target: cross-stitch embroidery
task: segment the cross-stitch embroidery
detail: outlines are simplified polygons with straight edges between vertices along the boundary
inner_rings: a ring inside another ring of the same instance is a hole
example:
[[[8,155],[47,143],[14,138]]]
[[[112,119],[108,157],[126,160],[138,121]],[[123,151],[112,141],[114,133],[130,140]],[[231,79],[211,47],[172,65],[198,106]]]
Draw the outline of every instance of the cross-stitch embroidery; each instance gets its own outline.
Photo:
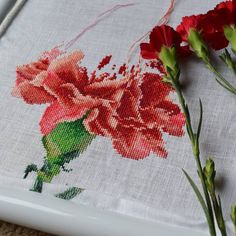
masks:
[[[169,96],[173,89],[168,85],[162,82],[161,76],[156,73],[145,71],[138,65],[133,66],[123,65],[119,68],[118,72],[114,72],[115,64],[110,70],[103,72],[105,66],[109,65],[112,55],[103,58],[96,69],[92,73],[88,72],[87,68],[81,65],[84,55],[80,50],[65,56],[57,47],[50,51],[43,54],[38,61],[17,68],[17,79],[12,94],[17,97],[22,98],[27,104],[49,104],[40,121],[40,129],[43,136],[42,140],[46,151],[43,167],[39,168],[31,165],[27,168],[27,173],[33,170],[37,172],[37,180],[33,190],[42,192],[42,182],[51,182],[53,177],[65,169],[65,165],[85,150],[97,134],[111,139],[114,149],[123,157],[137,160],[145,158],[152,152],[161,157],[167,157],[167,153],[162,136],[163,131],[173,136],[183,136],[184,117],[179,107],[170,100]],[[151,67],[156,66],[154,62],[146,65]],[[161,65],[157,66],[161,69]]]

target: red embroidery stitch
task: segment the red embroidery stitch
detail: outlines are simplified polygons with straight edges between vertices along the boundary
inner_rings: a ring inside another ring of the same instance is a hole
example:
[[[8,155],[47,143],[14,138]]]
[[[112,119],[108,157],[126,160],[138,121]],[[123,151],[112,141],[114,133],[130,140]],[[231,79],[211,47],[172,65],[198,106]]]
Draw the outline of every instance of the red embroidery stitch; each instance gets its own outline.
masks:
[[[98,69],[100,70],[105,66],[110,63],[110,61],[112,57],[112,55],[110,55],[105,57],[104,57],[100,63],[99,62]]]

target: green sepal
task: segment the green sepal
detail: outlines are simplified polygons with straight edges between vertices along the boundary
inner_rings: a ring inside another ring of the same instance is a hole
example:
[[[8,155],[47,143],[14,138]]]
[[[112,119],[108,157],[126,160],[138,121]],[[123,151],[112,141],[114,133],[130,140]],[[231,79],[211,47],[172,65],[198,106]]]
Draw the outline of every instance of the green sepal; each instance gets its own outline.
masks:
[[[236,228],[236,205],[234,205],[233,207],[232,205],[231,212],[231,218],[234,225]]]
[[[46,155],[43,166],[39,169],[37,169],[37,177],[34,185],[31,191],[42,192],[43,182],[51,183],[53,177],[59,174],[61,170],[69,172],[64,165],[69,163],[72,160],[79,156],[90,144],[95,136],[88,132],[83,124],[83,120],[88,116],[86,115],[81,119],[70,122],[64,122],[57,125],[50,134],[46,135],[42,138],[43,145],[46,150]]]
[[[174,47],[169,47],[163,46],[159,54],[159,58],[163,64],[166,70],[170,75],[173,78],[177,78],[180,70],[179,71],[179,67],[177,61],[176,48]]]
[[[70,122],[65,122],[58,124],[56,128],[49,134],[43,137],[42,141],[47,153],[47,158],[57,158],[68,153],[77,152],[82,153],[88,146],[91,142],[92,140],[95,136],[89,133],[84,126],[83,123],[84,118],[78,120]]]
[[[24,172],[25,173],[23,178],[25,178],[23,179],[27,178],[28,174],[32,172],[37,172],[38,170],[38,169],[37,165],[33,164],[31,164],[27,166]]]
[[[232,50],[235,54],[236,50],[236,27],[234,26],[230,26],[226,25],[225,27],[224,25],[224,34],[226,38],[230,43],[232,48]]]
[[[209,62],[209,51],[207,46],[202,38],[201,33],[195,29],[193,28],[189,30],[189,33],[187,38],[189,43],[191,47],[199,58],[203,60],[205,62]]]
[[[203,173],[205,178],[205,182],[208,190],[212,195],[215,191],[215,179],[216,173],[215,168],[215,164],[213,160],[209,158],[209,159],[206,160],[206,163],[204,168],[203,169]]]

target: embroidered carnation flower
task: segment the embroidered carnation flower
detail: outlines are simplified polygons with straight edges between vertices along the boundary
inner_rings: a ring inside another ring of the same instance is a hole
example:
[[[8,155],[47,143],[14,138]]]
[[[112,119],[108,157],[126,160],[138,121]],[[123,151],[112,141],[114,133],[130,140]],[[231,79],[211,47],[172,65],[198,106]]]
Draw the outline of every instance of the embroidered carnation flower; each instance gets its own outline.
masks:
[[[138,160],[147,157],[152,151],[159,156],[166,157],[167,155],[162,137],[162,131],[174,136],[183,136],[184,117],[178,106],[170,101],[168,97],[173,88],[162,82],[161,78],[158,74],[146,73],[142,73],[138,67],[133,67],[130,72],[125,71],[120,79],[109,73],[103,73],[97,77],[95,72],[90,78],[86,68],[80,65],[84,56],[81,51],[76,51],[68,55],[64,56],[57,54],[46,54],[46,58],[41,58],[36,62],[18,67],[16,84],[13,90],[13,95],[23,98],[28,104],[40,104],[49,103],[40,122],[41,131],[43,135],[47,135],[60,123],[74,121],[80,119],[86,115],[83,121],[86,129],[92,134],[108,137],[112,140],[114,148],[124,157],[130,158]]]
[[[185,123],[184,117],[177,105],[171,102],[168,96],[172,90],[172,88],[162,82],[161,77],[157,74],[147,73],[135,75],[134,72],[126,75],[128,79],[126,87],[121,93],[112,107],[103,106],[93,109],[84,123],[88,131],[94,134],[109,137],[111,138],[114,148],[124,157],[135,159],[143,159],[153,152],[162,157],[167,157],[167,152],[164,146],[164,142],[162,138],[162,131],[174,136],[183,136],[183,127]]]
[[[16,84],[12,92],[14,96],[21,97],[29,104],[38,104],[49,103],[50,105],[46,110],[40,122],[41,132],[45,135],[50,133],[56,126],[58,124],[64,121],[73,121],[81,118],[90,110],[101,105],[111,107],[119,94],[121,89],[126,85],[126,80],[115,80],[112,78],[99,78],[98,82],[95,78],[90,81],[85,67],[83,67],[79,64],[85,55],[80,51],[76,51],[71,54],[60,58],[54,56],[50,61],[48,58],[44,59],[40,58],[38,62],[34,62],[30,64],[17,67],[17,77]]]

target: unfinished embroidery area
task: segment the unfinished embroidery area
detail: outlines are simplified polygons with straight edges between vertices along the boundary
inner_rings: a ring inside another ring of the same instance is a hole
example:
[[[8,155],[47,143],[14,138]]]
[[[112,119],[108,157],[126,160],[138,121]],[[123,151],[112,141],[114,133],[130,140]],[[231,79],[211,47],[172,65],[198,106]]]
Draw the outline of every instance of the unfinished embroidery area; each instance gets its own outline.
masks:
[[[50,185],[45,184],[44,191],[53,193],[65,190],[65,185],[81,187],[87,189],[74,200],[135,216],[158,220],[167,218],[171,221],[179,222],[184,221],[188,214],[195,215],[197,220],[193,223],[201,222],[201,210],[194,201],[194,195],[190,193],[187,199],[181,198],[181,192],[188,191],[188,186],[181,173],[180,168],[186,166],[191,169],[191,159],[186,156],[189,151],[188,141],[184,138],[178,138],[170,137],[164,134],[166,145],[169,155],[167,160],[161,160],[153,150],[149,156],[145,154],[146,159],[138,161],[121,157],[122,153],[112,146],[113,136],[103,135],[100,130],[92,133],[97,135],[90,144],[92,137],[87,138],[89,144],[87,150],[65,167],[74,170],[68,173],[62,171],[60,175],[56,176]],[[82,28],[90,22],[82,13],[78,19],[77,11],[91,15],[104,11],[104,0],[103,3],[99,2],[96,8],[88,3],[80,6],[72,13],[70,7],[65,8],[65,13],[52,13],[53,3],[42,5],[38,3],[32,3],[26,6],[2,40],[0,46],[3,52],[2,58],[4,69],[1,76],[5,82],[4,98],[5,102],[1,104],[6,113],[1,120],[1,125],[5,124],[5,138],[2,143],[3,168],[1,172],[12,179],[6,178],[7,186],[10,181],[15,182],[18,187],[22,185],[27,189],[35,182],[35,175],[30,175],[26,181],[21,180],[25,168],[31,161],[41,168],[45,151],[41,143],[41,136],[38,123],[47,106],[30,106],[15,98],[11,98],[9,93],[15,77],[14,70],[16,65],[28,63],[37,57],[43,50],[55,47],[55,37],[58,43],[65,39],[65,32],[61,32],[54,23],[62,19],[64,14],[70,12],[73,16],[67,23],[72,26],[68,28],[62,21],[60,28],[66,30],[71,35],[78,31],[78,27]],[[112,54],[116,65],[122,65],[131,44],[138,38],[150,29],[157,21],[150,16],[156,15],[153,8],[161,14],[161,8],[151,1],[142,6],[138,5],[115,14],[112,18],[105,21],[87,34],[74,46],[75,50],[81,49],[85,55],[81,65],[91,73],[103,56]],[[219,111],[223,104],[213,104],[213,99],[209,102],[209,97],[218,97],[221,92],[216,89],[217,93],[207,96],[213,85],[208,81],[203,85],[197,80],[191,80],[191,86],[186,93],[191,103],[191,98],[200,96],[194,90],[198,88],[210,108],[206,111],[213,115],[204,128],[225,127],[226,123],[219,126],[219,122],[229,122],[234,113],[233,107],[232,114],[226,120]],[[232,137],[228,137],[230,143],[225,143],[227,152],[217,147],[220,141],[208,129],[203,140],[209,153],[214,154],[219,162],[224,161],[224,168],[230,167],[234,160],[230,157],[233,153]],[[22,37],[16,36],[14,31],[24,26],[30,32],[32,26],[25,21],[25,17],[32,18],[31,7],[39,7],[43,9],[43,13],[35,19],[35,25],[50,11],[52,20],[50,24],[44,24],[40,31],[34,31],[40,40],[39,44],[31,34]],[[179,11],[180,16],[173,15],[172,21],[178,23],[182,14],[193,14],[192,9],[184,1],[181,6],[186,12]],[[141,82],[139,86],[135,85],[136,95],[132,98],[139,98],[143,91]],[[131,17],[137,9],[142,12],[147,20],[145,25],[141,16]],[[222,91],[222,98],[228,105],[231,97],[226,95]],[[197,78],[199,74],[195,67],[189,73]],[[233,171],[231,168],[226,175],[229,179],[233,177]],[[39,99],[52,99],[49,92]],[[71,92],[73,83],[63,88]],[[101,131],[110,131],[110,125],[106,125]],[[48,131],[43,128],[43,134],[50,135],[51,127]],[[135,112],[141,112],[136,106],[131,106]],[[96,91],[96,97],[100,102],[101,95]],[[73,130],[82,128],[74,123]],[[25,39],[30,40],[30,46],[25,45]],[[234,193],[230,192],[227,197],[232,197]],[[127,36],[121,35],[123,31],[127,32]],[[219,130],[220,137],[225,130]],[[106,109],[101,114],[109,114]],[[183,215],[183,219],[174,215]],[[66,92],[59,89],[58,91],[64,94]],[[19,48],[23,48],[21,53],[18,52]],[[88,113],[86,119],[93,114]],[[86,94],[91,95],[91,89]],[[184,207],[189,206],[189,212]],[[132,90],[125,90],[130,94]],[[128,157],[127,152],[122,155]],[[98,89],[97,85],[91,88]],[[11,137],[14,129],[14,138]],[[204,71],[204,76],[209,72]],[[55,83],[50,89],[55,88]],[[129,22],[126,30],[126,22]],[[98,40],[97,35],[102,36]],[[112,3],[107,2],[107,6]],[[61,98],[65,96],[55,96]],[[7,49],[11,48],[10,53]],[[155,211],[150,209],[154,207]]]

